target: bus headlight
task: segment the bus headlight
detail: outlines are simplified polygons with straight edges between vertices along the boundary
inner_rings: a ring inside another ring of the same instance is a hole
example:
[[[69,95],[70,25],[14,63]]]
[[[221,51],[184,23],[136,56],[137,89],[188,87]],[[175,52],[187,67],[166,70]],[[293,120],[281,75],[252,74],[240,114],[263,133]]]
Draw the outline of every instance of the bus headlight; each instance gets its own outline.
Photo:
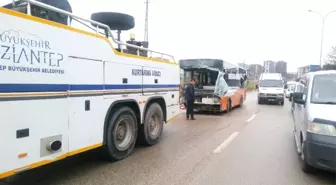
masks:
[[[220,99],[216,97],[214,97],[213,100],[214,104],[219,104],[220,103]]]
[[[331,136],[336,136],[336,127],[332,125],[316,123],[310,123],[309,122],[307,131],[313,133],[322,135]]]

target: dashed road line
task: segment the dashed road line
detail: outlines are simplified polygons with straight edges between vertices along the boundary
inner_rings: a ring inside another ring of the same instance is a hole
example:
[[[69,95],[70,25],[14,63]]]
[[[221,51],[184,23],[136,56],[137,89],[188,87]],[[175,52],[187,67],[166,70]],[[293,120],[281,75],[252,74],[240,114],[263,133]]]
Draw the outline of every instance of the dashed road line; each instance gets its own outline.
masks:
[[[239,134],[239,132],[235,132],[233,133],[221,144],[212,152],[216,154],[221,153],[222,150],[227,146],[228,146],[229,143],[233,141],[232,140]]]
[[[247,123],[251,122],[256,116],[258,114],[254,113],[256,114],[253,114],[250,118],[246,120]]]

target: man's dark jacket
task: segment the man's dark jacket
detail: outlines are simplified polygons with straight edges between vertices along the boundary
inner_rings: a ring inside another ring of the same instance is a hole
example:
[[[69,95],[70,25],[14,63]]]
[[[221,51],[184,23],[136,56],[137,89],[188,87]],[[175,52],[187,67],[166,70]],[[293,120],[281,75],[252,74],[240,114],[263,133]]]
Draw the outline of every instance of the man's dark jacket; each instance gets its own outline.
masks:
[[[185,99],[186,101],[190,100],[194,100],[195,99],[194,92],[194,86],[192,84],[188,84],[185,89]]]

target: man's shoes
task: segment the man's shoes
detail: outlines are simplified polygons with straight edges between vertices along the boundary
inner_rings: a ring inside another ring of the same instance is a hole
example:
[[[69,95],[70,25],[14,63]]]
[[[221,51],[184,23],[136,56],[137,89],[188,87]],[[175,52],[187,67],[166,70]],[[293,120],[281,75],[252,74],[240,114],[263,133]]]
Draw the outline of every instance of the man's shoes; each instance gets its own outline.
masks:
[[[189,120],[189,117],[186,117],[186,120]]]
[[[193,117],[189,120],[195,120],[195,118]]]

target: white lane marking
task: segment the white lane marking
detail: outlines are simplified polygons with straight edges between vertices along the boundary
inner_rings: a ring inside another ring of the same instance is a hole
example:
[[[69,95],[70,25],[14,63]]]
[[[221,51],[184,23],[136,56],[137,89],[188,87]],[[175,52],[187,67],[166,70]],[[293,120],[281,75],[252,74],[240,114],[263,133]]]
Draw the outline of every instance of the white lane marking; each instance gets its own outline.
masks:
[[[247,122],[251,122],[256,116],[256,114],[254,114],[247,120],[245,121]]]
[[[220,153],[221,153],[222,149],[224,149],[227,145],[228,147],[228,145],[239,133],[240,132],[235,132],[233,133],[221,144],[212,152],[217,154]]]

